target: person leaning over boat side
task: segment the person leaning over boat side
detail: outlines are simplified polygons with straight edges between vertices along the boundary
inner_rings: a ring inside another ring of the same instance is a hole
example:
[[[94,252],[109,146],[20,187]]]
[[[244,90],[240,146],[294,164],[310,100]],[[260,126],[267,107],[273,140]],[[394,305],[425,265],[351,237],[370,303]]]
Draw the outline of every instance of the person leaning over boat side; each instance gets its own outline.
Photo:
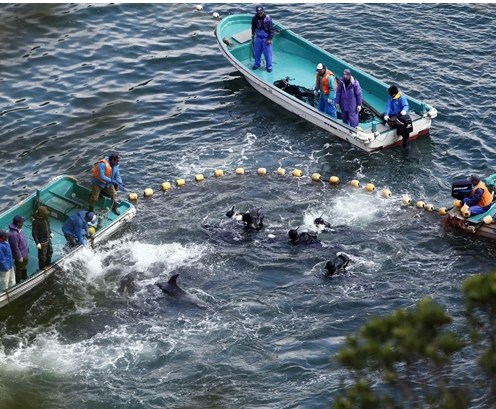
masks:
[[[348,124],[353,127],[357,127],[359,124],[359,113],[362,108],[362,90],[358,80],[353,77],[349,69],[345,69],[343,72],[343,77],[339,80],[336,96],[336,107],[341,109],[343,123]]]
[[[112,199],[112,210],[115,214],[120,215],[120,212],[117,206],[117,191],[119,186],[124,186],[121,178],[119,166],[120,156],[117,152],[112,152],[109,156],[102,159],[96,163],[93,168],[92,185],[92,192],[89,201],[89,211],[92,212],[96,203],[99,200],[102,189],[104,193]]]
[[[86,246],[88,242],[85,237],[89,237],[88,222],[95,223],[97,219],[96,215],[92,212],[83,210],[76,213],[69,217],[64,223],[62,227],[62,231],[67,241],[69,248],[72,248],[80,244]]]
[[[334,73],[321,63],[319,63],[316,68],[316,72],[315,95],[320,94],[318,107],[319,111],[324,112],[333,118],[337,118],[335,103],[336,95],[336,85],[335,87],[336,79]]]
[[[472,190],[469,196],[468,196],[463,199],[463,203],[469,206],[470,214],[475,215],[481,214],[485,212],[490,208],[493,201],[493,195],[489,191],[484,183],[480,179],[477,175],[471,175],[470,180],[472,186]]]
[[[255,62],[252,68],[254,70],[258,69],[261,65],[261,56],[263,51],[266,62],[266,70],[271,73],[272,69],[272,41],[274,34],[274,29],[272,20],[269,15],[265,14],[263,6],[257,4],[256,9],[256,13],[252,19],[252,25],[251,29],[252,33],[252,39],[254,39],[254,54]]]
[[[382,115],[382,119],[386,121],[390,126],[396,122],[396,117],[406,115],[409,110],[409,105],[407,99],[399,90],[396,85],[391,85],[388,89],[389,96],[386,105],[385,113]]]
[[[53,235],[51,231],[50,224],[48,217],[50,213],[48,209],[44,206],[40,206],[34,214],[34,220],[32,224],[32,236],[38,249],[38,255],[39,271],[43,270],[51,264],[51,260],[53,253],[53,249],[51,239]]]
[[[13,256],[12,251],[10,245],[8,241],[9,234],[4,230],[0,230],[0,291],[4,291],[9,288],[15,285],[16,281],[15,278],[15,274],[13,266]]]
[[[29,249],[26,237],[22,229],[24,223],[24,219],[21,215],[16,215],[13,220],[13,223],[9,225],[9,242],[14,258],[16,282],[17,283],[27,278],[27,270]]]

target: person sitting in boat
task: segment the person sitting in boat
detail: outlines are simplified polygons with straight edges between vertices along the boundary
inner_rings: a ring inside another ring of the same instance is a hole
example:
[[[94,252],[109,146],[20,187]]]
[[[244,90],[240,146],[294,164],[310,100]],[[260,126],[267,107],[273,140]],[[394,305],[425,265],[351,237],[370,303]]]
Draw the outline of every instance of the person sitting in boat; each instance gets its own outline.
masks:
[[[362,90],[359,81],[352,76],[350,69],[344,69],[342,78],[340,79],[336,93],[336,107],[341,109],[343,123],[344,123],[356,128],[359,124],[359,113],[362,108]]]
[[[386,105],[385,113],[382,116],[382,120],[383,119],[391,126],[395,126],[398,116],[405,116],[409,110],[409,105],[407,99],[399,90],[396,85],[391,85],[388,89],[389,96]]]
[[[469,206],[470,214],[475,215],[481,214],[485,212],[490,208],[493,201],[493,195],[490,193],[485,184],[479,177],[475,175],[471,175],[470,180],[472,186],[472,190],[469,196],[468,196],[463,199],[463,203]]]
[[[397,128],[399,134],[401,134],[403,141],[403,147],[409,150],[409,136],[411,131],[413,130],[411,118],[408,114],[409,108],[408,101],[405,95],[401,93],[396,85],[391,85],[388,89],[389,96],[386,105],[386,109],[383,115],[382,113],[380,118],[385,120],[387,125],[393,128]]]
[[[34,214],[34,219],[32,225],[32,236],[38,249],[38,253],[39,271],[43,270],[51,264],[51,259],[53,254],[53,250],[51,238],[53,237],[50,226],[49,217],[50,211],[44,206],[40,206]]]
[[[251,29],[252,33],[252,38],[254,38],[254,54],[255,62],[252,68],[254,70],[258,69],[261,65],[261,55],[264,54],[266,65],[266,69],[268,72],[272,72],[272,41],[274,34],[274,29],[272,20],[269,15],[265,14],[264,6],[258,5],[256,7],[256,13],[252,19],[252,25]]]
[[[315,95],[320,94],[318,107],[319,111],[324,112],[333,118],[337,118],[335,102],[336,98],[336,78],[333,72],[327,68],[323,63],[319,63],[316,68],[316,72]]]
[[[93,168],[92,185],[92,192],[89,201],[89,211],[93,211],[95,205],[99,199],[102,191],[109,197],[112,199],[112,211],[119,216],[120,212],[117,206],[117,192],[118,188],[124,186],[121,178],[119,166],[120,156],[118,152],[112,152],[109,156],[102,159],[96,163]]]
[[[13,266],[13,256],[12,251],[10,245],[8,241],[9,233],[3,230],[0,230],[0,292],[5,290],[15,285],[15,274]]]
[[[97,221],[97,217],[94,212],[82,210],[74,214],[67,219],[64,223],[62,227],[62,231],[67,241],[68,247],[71,248],[75,247],[81,244],[87,246],[88,242],[86,238],[90,236],[88,228],[88,223],[94,223]]]

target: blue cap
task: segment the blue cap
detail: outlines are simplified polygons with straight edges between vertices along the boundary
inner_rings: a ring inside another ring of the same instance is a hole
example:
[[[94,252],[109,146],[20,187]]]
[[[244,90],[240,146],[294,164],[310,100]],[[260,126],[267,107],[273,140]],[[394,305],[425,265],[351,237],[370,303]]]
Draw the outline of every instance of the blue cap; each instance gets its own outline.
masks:
[[[94,213],[90,211],[88,212],[87,212],[85,217],[87,221],[93,222],[96,217],[95,213]]]
[[[13,220],[13,223],[16,224],[20,224],[24,223],[24,218],[20,215],[16,215]]]
[[[343,77],[344,76],[348,75],[351,76],[351,71],[348,69],[344,69],[343,73]]]
[[[265,11],[264,10],[263,6],[259,5],[256,6],[256,11],[257,13],[261,11]]]

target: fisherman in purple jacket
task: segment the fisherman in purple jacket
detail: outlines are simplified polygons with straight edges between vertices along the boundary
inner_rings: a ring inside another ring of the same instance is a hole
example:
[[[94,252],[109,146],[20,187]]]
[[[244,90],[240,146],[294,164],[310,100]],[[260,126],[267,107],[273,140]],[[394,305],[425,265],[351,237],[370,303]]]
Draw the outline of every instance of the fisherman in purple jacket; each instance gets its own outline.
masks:
[[[359,113],[362,108],[362,90],[358,81],[351,75],[351,71],[348,69],[344,69],[343,76],[339,82],[336,94],[336,108],[341,109],[342,116],[342,120],[344,123],[356,128],[359,124]]]
[[[9,244],[10,244],[14,259],[15,268],[16,284],[23,280],[27,279],[27,270],[29,249],[26,237],[22,229],[24,223],[24,219],[21,215],[16,215],[13,220],[13,223],[9,227]]]

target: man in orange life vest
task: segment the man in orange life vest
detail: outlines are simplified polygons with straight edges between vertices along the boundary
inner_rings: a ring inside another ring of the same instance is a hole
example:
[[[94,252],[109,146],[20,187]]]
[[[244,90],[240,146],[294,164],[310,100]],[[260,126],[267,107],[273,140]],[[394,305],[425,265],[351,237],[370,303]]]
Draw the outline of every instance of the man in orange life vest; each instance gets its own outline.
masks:
[[[120,155],[116,152],[112,152],[109,156],[102,159],[96,163],[93,168],[92,185],[92,192],[89,201],[89,211],[93,212],[95,205],[99,199],[102,190],[106,195],[112,199],[112,211],[119,216],[120,212],[117,206],[117,191],[119,186],[124,187],[120,174],[119,165]]]
[[[335,76],[332,71],[326,68],[326,66],[321,63],[319,63],[316,68],[317,75],[316,73],[315,95],[320,94],[318,107],[319,111],[324,112],[333,118],[337,118],[336,106],[335,105],[336,91],[335,80]]]
[[[465,197],[462,201],[469,206],[470,211],[471,215],[477,215],[486,212],[490,207],[493,200],[493,195],[489,191],[484,183],[480,179],[477,175],[471,175],[470,180],[472,186],[472,190],[469,196]]]

